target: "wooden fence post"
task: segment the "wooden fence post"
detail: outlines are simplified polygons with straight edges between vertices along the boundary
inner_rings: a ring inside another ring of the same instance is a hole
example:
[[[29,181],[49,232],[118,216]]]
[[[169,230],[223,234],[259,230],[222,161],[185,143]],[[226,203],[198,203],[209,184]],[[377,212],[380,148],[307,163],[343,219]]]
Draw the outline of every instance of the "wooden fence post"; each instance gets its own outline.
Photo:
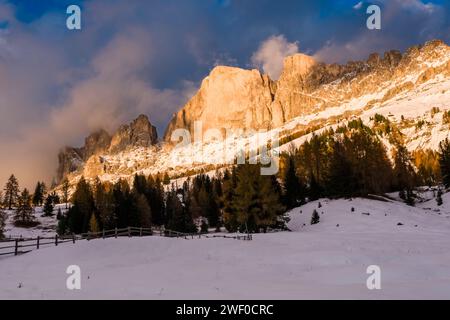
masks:
[[[116,239],[118,235],[117,234],[117,226],[115,229],[115,237]]]
[[[131,237],[131,230],[129,226],[128,229],[128,237]]]
[[[40,245],[40,236],[38,236],[37,239],[37,249],[39,249]]]
[[[19,255],[18,254],[18,239],[15,239],[15,256]]]
[[[105,229],[103,229],[103,231],[102,236],[104,240],[105,238]]]
[[[140,236],[141,238],[143,234],[143,230],[141,226],[140,231]]]
[[[72,236],[73,244],[75,244],[76,238],[75,234],[73,232]]]
[[[58,235],[55,235],[55,246],[58,246]]]

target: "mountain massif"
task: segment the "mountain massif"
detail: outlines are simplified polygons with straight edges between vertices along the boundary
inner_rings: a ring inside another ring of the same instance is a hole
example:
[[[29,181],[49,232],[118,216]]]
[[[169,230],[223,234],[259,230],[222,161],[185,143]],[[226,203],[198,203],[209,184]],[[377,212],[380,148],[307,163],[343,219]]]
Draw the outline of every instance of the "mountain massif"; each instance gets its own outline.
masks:
[[[105,181],[131,177],[136,173],[152,174],[167,172],[173,177],[183,176],[196,169],[205,171],[210,169],[209,160],[217,166],[218,143],[205,143],[192,147],[188,155],[203,153],[204,162],[194,161],[170,142],[175,129],[184,128],[193,133],[195,121],[201,121],[203,129],[224,129],[267,130],[280,136],[281,140],[280,151],[286,150],[290,144],[299,145],[312,134],[358,117],[369,123],[375,114],[381,114],[397,125],[409,149],[428,148],[434,149],[449,134],[450,84],[450,47],[441,41],[436,40],[409,49],[405,52],[389,51],[382,56],[373,53],[366,61],[354,61],[343,65],[322,63],[307,55],[297,54],[286,58],[280,78],[276,81],[258,71],[222,66],[216,67],[202,82],[199,90],[189,102],[173,117],[166,130],[162,141],[158,141],[156,131],[146,116],[140,116],[133,123],[121,127],[112,135],[101,129],[88,137],[83,148],[66,147],[59,155],[58,182],[67,176],[71,181],[83,175],[88,178],[99,177]],[[226,137],[231,143],[239,137]]]

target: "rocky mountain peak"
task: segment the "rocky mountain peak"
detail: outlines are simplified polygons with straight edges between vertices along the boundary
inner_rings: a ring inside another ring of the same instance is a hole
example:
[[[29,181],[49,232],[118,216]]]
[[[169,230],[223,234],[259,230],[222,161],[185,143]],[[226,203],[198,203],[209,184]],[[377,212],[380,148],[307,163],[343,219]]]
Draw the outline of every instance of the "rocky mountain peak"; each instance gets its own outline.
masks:
[[[120,152],[125,150],[130,147],[148,147],[155,144],[157,141],[157,132],[155,127],[151,125],[150,121],[146,115],[141,115],[136,119],[132,123],[128,125],[124,125],[119,128],[113,136],[109,148],[109,152],[114,153]]]
[[[109,154],[115,154],[130,149],[138,147],[149,147],[156,144],[158,138],[156,128],[150,122],[146,115],[141,115],[129,124],[119,127],[112,137],[104,128],[98,130],[86,137],[84,145],[80,148],[66,147],[58,154],[59,165],[57,171],[57,180],[60,181],[69,174],[78,170],[93,157]]]

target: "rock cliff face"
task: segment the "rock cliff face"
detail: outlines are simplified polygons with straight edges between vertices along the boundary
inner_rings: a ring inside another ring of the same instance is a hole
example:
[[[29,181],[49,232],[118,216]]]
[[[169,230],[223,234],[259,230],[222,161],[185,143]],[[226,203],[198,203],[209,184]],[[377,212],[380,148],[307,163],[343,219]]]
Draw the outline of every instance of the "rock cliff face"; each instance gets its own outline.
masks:
[[[365,61],[350,62],[345,65],[319,63],[311,56],[299,54],[285,58],[283,71],[279,80],[275,82],[266,75],[262,75],[259,71],[225,67],[216,67],[203,82],[199,91],[173,118],[166,131],[164,140],[169,142],[174,129],[185,128],[192,131],[194,121],[202,121],[204,130],[211,128],[267,129],[279,126],[296,117],[315,113],[331,107],[338,106],[353,99],[373,93],[391,85],[397,79],[404,78],[409,74],[427,71],[432,65],[432,61],[436,61],[449,52],[449,47],[440,41],[431,41],[424,45],[411,48],[403,55],[398,51],[387,51],[383,57],[373,54]],[[413,83],[397,90],[413,89]]]
[[[58,182],[62,181],[67,175],[83,168],[86,163],[92,163],[100,165],[102,161],[99,155],[110,154],[116,154],[135,147],[149,147],[157,143],[158,139],[156,129],[149,121],[148,116],[141,115],[130,124],[121,126],[112,137],[105,130],[101,129],[88,136],[85,140],[84,146],[80,148],[66,147],[58,155],[59,164],[57,172],[57,178]]]
[[[448,116],[450,109],[450,47],[439,41],[431,41],[422,46],[412,47],[403,54],[397,51],[388,51],[383,55],[371,54],[366,61],[350,62],[344,65],[322,63],[307,55],[299,54],[285,58],[283,71],[278,81],[273,81],[258,71],[227,67],[217,67],[204,79],[198,92],[174,117],[168,126],[164,138],[165,142],[169,142],[174,129],[183,128],[193,132],[195,121],[201,121],[204,129],[271,129],[280,136],[284,144],[279,148],[284,151],[291,142],[298,146],[312,133],[357,118],[370,122],[376,114],[381,114],[401,128],[407,147],[411,150],[422,148],[436,149],[441,141],[450,135]],[[214,142],[182,149],[175,148],[169,143],[157,143],[156,130],[145,116],[139,116],[135,121],[118,129],[112,136],[102,129],[87,137],[82,148],[67,147],[59,155],[58,181],[68,176],[73,185],[82,174],[89,179],[99,178],[108,181],[116,181],[120,178],[132,180],[135,173],[150,174],[167,173],[178,178],[197,170],[211,170],[211,165],[229,163],[223,160],[223,146]],[[236,136],[228,144],[231,159],[235,156],[233,148],[241,143],[242,137]],[[198,154],[206,161],[195,161]]]

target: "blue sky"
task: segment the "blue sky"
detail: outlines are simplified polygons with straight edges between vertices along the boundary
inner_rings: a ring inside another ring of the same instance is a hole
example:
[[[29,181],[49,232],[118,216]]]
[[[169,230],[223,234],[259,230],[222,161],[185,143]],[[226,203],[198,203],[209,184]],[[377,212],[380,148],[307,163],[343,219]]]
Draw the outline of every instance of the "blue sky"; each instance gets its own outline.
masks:
[[[276,77],[276,66],[281,61],[269,61],[281,55],[298,51],[313,55],[327,62],[343,62],[356,59],[365,59],[370,53],[396,49],[402,50],[435,38],[450,42],[450,1],[390,0],[367,1],[351,0],[310,1],[298,0],[147,0],[0,0],[0,150],[9,150],[9,155],[0,166],[0,182],[11,172],[22,171],[24,176],[36,179],[40,172],[33,167],[39,166],[47,177],[54,171],[56,150],[63,145],[80,144],[85,135],[101,126],[110,130],[142,113],[148,114],[161,135],[172,114],[181,107],[197,89],[200,82],[215,65],[222,64],[250,68],[257,67]],[[69,4],[79,4],[82,9],[82,31],[70,31],[65,28],[66,9]],[[372,3],[382,7],[382,31],[371,31],[366,28],[366,7]],[[31,157],[35,164],[31,169],[24,163]]]

